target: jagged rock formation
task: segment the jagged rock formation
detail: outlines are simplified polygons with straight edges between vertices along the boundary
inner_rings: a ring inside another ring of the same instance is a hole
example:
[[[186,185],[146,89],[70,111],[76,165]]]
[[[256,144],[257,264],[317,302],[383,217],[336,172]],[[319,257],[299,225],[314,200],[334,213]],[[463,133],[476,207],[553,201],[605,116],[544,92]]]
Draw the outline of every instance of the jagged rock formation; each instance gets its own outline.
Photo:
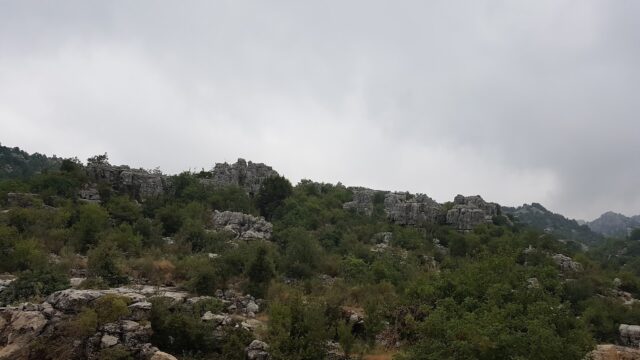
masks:
[[[342,205],[344,209],[351,210],[364,215],[372,215],[377,196],[381,196],[384,211],[389,221],[399,225],[417,226],[428,223],[446,223],[453,226],[462,231],[470,230],[480,224],[492,221],[493,216],[500,214],[500,208],[498,204],[486,202],[479,196],[466,196],[459,195],[455,197],[453,207],[444,213],[444,207],[426,195],[397,192],[384,192],[363,188],[352,188],[353,200]]]
[[[437,222],[438,218],[441,213],[441,206],[431,198],[423,194],[412,195],[408,193],[390,193],[385,195],[384,202],[384,207],[388,220],[399,225],[418,225]]]
[[[498,204],[485,202],[479,195],[466,197],[462,195],[457,195],[454,199],[454,207],[447,211],[446,218],[446,223],[455,227],[459,230],[466,231],[471,230],[476,226],[483,223],[488,223],[492,222],[492,217],[500,214],[500,208]]]
[[[79,197],[84,200],[95,201],[100,201],[97,189],[98,184],[106,184],[116,191],[122,193],[128,194],[137,200],[142,201],[149,198],[160,196],[170,188],[170,181],[168,177],[160,173],[152,172],[142,169],[132,169],[127,166],[114,166],[107,164],[90,164],[85,168],[90,181],[79,193]]]
[[[352,210],[359,214],[369,216],[373,215],[374,199],[378,191],[373,190],[365,188],[351,188],[353,195],[353,200],[342,205],[345,210]]]
[[[618,213],[610,212],[606,212],[599,217],[599,218],[592,221],[587,224],[591,230],[606,236],[617,237],[625,237],[629,235],[633,229],[640,228],[640,215],[632,217],[628,217]]]
[[[204,184],[210,185],[215,187],[238,186],[242,188],[250,195],[254,195],[259,192],[262,182],[266,179],[270,177],[278,176],[278,173],[269,166],[262,163],[254,163],[250,161],[248,163],[243,159],[239,158],[236,163],[232,164],[224,163],[217,163],[211,173],[211,177],[199,180]]]
[[[270,239],[273,229],[272,224],[268,222],[262,217],[257,217],[239,212],[223,211],[224,212],[214,211],[211,218],[212,226],[214,230],[222,230],[229,231],[235,234],[236,238],[244,240],[257,239],[262,239],[266,240]]]
[[[550,211],[537,202],[530,204],[525,204],[517,208],[509,207],[501,207],[502,212],[513,217],[515,221],[526,224],[554,235],[561,239],[577,241],[582,244],[594,244],[602,240],[602,236],[594,232],[587,226],[576,221]]]

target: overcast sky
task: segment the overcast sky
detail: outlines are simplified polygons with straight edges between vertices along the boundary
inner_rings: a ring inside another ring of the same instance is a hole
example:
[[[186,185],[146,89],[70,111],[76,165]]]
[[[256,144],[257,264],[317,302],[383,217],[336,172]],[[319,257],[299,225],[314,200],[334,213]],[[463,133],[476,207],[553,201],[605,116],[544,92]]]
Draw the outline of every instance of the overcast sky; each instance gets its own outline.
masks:
[[[127,1],[0,1],[0,143],[29,151],[85,158],[108,151],[112,163],[160,169],[168,173],[204,168],[240,157],[269,164],[294,182],[302,179],[424,193],[439,201],[451,200],[458,193],[479,195],[505,205],[539,202],[570,217],[590,219],[609,209],[631,215],[640,211],[640,0],[438,1]]]

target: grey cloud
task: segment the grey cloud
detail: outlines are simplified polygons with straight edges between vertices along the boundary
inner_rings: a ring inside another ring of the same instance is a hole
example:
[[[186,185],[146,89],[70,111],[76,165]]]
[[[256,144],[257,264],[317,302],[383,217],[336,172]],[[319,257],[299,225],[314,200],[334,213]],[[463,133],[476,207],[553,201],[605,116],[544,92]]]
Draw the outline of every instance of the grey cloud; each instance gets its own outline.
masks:
[[[640,213],[640,194],[636,188],[640,173],[640,121],[636,120],[640,104],[640,27],[636,20],[640,3],[619,1],[548,1],[525,3],[505,1],[435,1],[331,1],[327,2],[197,1],[112,1],[3,2],[0,6],[0,124],[3,130],[2,142],[32,150],[84,157],[108,150],[114,161],[148,167],[160,166],[170,172],[209,166],[216,161],[232,161],[239,156],[268,163],[294,180],[305,178],[390,189],[424,192],[443,202],[459,192],[476,193],[508,205],[538,201],[570,216],[590,218],[610,209],[631,214]]]

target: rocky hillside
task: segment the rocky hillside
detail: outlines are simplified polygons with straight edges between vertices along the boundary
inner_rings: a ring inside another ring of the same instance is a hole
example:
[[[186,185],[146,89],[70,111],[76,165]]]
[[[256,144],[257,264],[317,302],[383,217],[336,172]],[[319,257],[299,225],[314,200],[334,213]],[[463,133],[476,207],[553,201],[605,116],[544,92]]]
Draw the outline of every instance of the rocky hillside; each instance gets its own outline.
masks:
[[[62,159],[54,156],[50,157],[38,153],[30,154],[17,147],[10,148],[0,144],[0,179],[24,179],[47,170],[54,170],[60,167]]]
[[[569,219],[560,214],[551,212],[539,203],[533,203],[531,204],[525,204],[517,208],[509,207],[503,207],[503,212],[513,217],[516,221],[536,228],[556,236],[562,240],[569,240],[576,241],[585,245],[591,245],[596,244],[602,241],[603,237],[599,234],[591,230],[588,226],[579,224],[576,220]]]
[[[630,235],[633,230],[640,227],[640,215],[632,217],[628,217],[619,213],[611,212],[606,212],[596,219],[587,223],[588,227],[595,232],[611,237],[621,237],[623,238]]]
[[[424,194],[384,191],[304,180],[294,186],[271,167],[240,159],[234,164],[217,164],[209,171],[174,175],[110,164],[106,155],[99,155],[85,163],[65,158],[59,168],[15,180],[0,179],[0,359],[155,360],[313,360],[390,359],[582,359],[588,354],[597,359],[634,358],[640,345],[640,246],[628,239],[605,239],[582,226],[537,204],[508,209],[477,196],[456,195],[450,202],[439,203]]]

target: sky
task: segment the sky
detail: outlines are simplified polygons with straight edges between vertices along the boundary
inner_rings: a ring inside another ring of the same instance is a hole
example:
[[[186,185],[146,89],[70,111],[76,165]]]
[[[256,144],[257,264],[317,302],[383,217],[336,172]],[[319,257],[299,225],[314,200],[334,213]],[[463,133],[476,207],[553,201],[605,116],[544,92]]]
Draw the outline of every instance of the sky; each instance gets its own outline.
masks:
[[[29,151],[83,159],[107,151],[112,163],[164,170],[168,173],[211,168],[215,162],[233,162],[239,157],[268,164],[294,182],[304,179],[381,189],[424,193],[443,203],[458,194],[475,195],[506,205],[536,202],[572,218],[592,219],[609,209],[629,215],[640,214],[640,2],[632,0],[440,1],[244,1],[88,1],[0,1],[0,143]]]

